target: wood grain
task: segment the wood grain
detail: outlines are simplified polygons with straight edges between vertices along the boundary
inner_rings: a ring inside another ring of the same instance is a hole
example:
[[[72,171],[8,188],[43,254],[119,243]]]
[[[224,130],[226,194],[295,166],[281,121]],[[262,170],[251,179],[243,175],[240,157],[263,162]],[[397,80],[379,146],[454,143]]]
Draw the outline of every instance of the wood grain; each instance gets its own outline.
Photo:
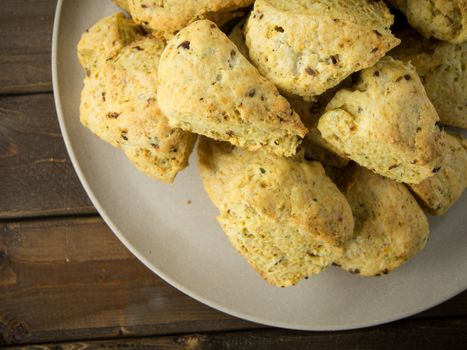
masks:
[[[52,91],[50,61],[51,63],[51,41],[55,6],[57,0],[2,0],[0,14],[0,94],[7,94]]]
[[[363,350],[367,349],[390,350],[436,349],[465,350],[467,342],[467,319],[447,319],[443,320],[428,320],[418,321],[408,320],[380,327],[360,330],[339,332],[298,332],[268,329],[266,330],[179,335],[138,339],[123,339],[107,341],[80,342],[64,344],[54,344],[29,347],[18,347],[13,349],[56,350],[85,350],[104,349],[137,350],[141,349],[150,350],[176,349],[183,350],[228,350],[232,349],[253,350],[271,349],[300,350],[306,349],[327,350]]]
[[[117,337],[251,328],[260,326],[234,318],[210,308],[190,298],[161,280],[134,257],[114,236],[99,217],[73,219],[41,220],[0,224],[0,343],[15,344]]]
[[[21,96],[0,96],[0,218],[12,218],[49,215],[84,214],[97,213],[84,191],[75,173],[67,154],[59,128],[54,105],[52,93]]]
[[[167,284],[142,265],[115,237],[99,217],[25,221],[0,224],[0,335],[4,344],[15,344],[131,336],[238,329],[261,326],[237,319],[216,311],[193,300]],[[427,319],[434,317],[467,317],[467,292],[445,303],[414,318]]]

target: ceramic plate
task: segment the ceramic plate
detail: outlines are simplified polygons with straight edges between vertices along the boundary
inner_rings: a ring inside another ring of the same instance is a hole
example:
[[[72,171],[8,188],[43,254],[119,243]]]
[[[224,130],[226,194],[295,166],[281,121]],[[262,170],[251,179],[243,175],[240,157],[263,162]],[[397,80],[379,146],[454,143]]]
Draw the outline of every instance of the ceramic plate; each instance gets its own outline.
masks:
[[[155,273],[186,294],[212,307],[241,318],[269,325],[304,330],[335,330],[356,328],[379,324],[405,317],[427,309],[463,291],[467,286],[467,195],[463,198],[442,218],[430,218],[431,237],[426,249],[401,268],[384,277],[365,278],[353,275],[334,267],[293,287],[284,289],[272,287],[263,281],[229,243],[216,221],[217,212],[204,191],[197,170],[196,154],[191,157],[191,166],[179,174],[174,185],[169,186],[150,179],[135,169],[120,151],[103,142],[82,126],[79,121],[79,102],[84,74],[77,59],[76,49],[81,33],[101,18],[118,10],[108,0],[64,0],[58,2],[54,26],[52,62],[55,100],[62,133],[71,159],[81,181],[93,203],[108,225],[127,248]]]

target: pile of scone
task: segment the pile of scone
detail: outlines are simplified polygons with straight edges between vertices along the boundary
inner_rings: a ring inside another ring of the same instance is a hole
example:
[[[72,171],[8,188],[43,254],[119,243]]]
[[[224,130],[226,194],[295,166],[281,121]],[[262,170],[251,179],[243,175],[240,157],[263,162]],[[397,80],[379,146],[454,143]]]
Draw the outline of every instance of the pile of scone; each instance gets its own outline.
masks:
[[[272,285],[284,287],[293,285],[333,264],[353,273],[368,276],[385,274],[401,265],[422,249],[428,240],[429,228],[427,218],[421,206],[436,216],[445,213],[462,194],[467,185],[467,141],[448,127],[467,128],[467,0],[393,0],[387,1],[357,0],[114,0],[129,16],[119,13],[101,20],[84,33],[78,45],[78,56],[86,74],[81,98],[80,115],[81,123],[102,139],[121,149],[138,169],[155,179],[171,183],[179,171],[186,167],[198,135],[199,170],[207,193],[220,212],[217,219],[231,242],[261,276]]]

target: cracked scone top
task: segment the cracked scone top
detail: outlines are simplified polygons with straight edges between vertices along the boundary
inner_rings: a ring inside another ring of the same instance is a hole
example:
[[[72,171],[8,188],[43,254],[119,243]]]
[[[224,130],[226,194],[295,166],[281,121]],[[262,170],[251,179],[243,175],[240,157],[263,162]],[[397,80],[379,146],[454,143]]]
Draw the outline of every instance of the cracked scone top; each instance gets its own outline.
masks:
[[[274,85],[259,74],[255,67],[241,54],[237,48],[218,28],[214,23],[206,20],[200,20],[183,29],[173,38],[168,43],[162,54],[159,66],[159,77],[158,100],[162,110],[168,118],[171,126],[204,135],[217,140],[225,141],[250,150],[264,149],[279,155],[290,156],[295,154],[298,145],[307,132],[299,117],[293,110],[285,98],[281,96]]]
[[[443,139],[443,135],[438,126],[439,119],[435,109],[429,100],[414,67],[385,56],[376,65],[361,72],[360,81],[354,86],[354,90],[344,89],[338,92],[326,107],[326,112],[319,120],[318,129],[325,140],[357,163],[382,175],[400,182],[416,184],[433,175],[439,165]]]
[[[353,237],[347,244],[345,255],[334,262],[338,265],[348,271],[366,276],[371,276],[388,273],[404,263],[425,247],[428,238],[429,230],[427,218],[418,204],[405,185],[373,173],[366,169],[355,165],[350,167],[346,170],[341,188],[351,207],[355,221]]]
[[[446,133],[442,159],[439,168],[435,175],[427,179],[416,185],[411,185],[412,190],[423,202],[431,213],[435,215],[442,215],[459,199],[467,186],[467,141],[461,136],[454,136]]]
[[[291,286],[307,276],[318,273],[332,262],[343,255],[345,242],[352,236],[353,220],[350,208],[344,197],[330,179],[325,175],[323,167],[317,162],[301,162],[290,158],[278,157],[263,151],[251,152],[233,146],[227,143],[201,138],[198,148],[200,173],[207,193],[220,212],[218,220],[222,228],[235,248],[268,283],[277,286]]]
[[[133,164],[144,173],[156,179],[171,183],[179,171],[188,165],[188,158],[192,150],[196,136],[186,132],[169,127],[167,118],[162,114],[156,101],[157,79],[157,67],[160,55],[164,47],[164,43],[158,39],[136,35],[137,31],[131,31],[132,26],[130,21],[117,14],[100,21],[84,35],[78,46],[79,55],[87,72],[81,97],[80,114],[81,123],[106,142],[122,149]]]
[[[432,37],[453,43],[462,43],[467,41],[467,0],[388,0],[388,2],[403,12],[406,16],[409,23],[423,35],[428,38]]]
[[[431,40],[425,39],[413,31],[406,31],[401,33],[402,44],[390,52],[390,55],[405,62],[409,62],[414,65],[421,80],[428,96],[436,109],[443,124],[467,129],[467,42],[462,44],[453,44],[436,40]]]
[[[180,30],[196,20],[201,19],[210,19],[221,25],[225,23],[230,19],[239,15],[236,11],[244,7],[251,6],[254,0],[164,0],[128,0],[127,8],[135,22],[143,26],[152,30],[156,34],[166,38],[170,38]]]
[[[388,28],[393,22],[393,17],[384,3],[365,0],[350,1],[346,0],[257,0],[245,28],[247,47],[252,61],[262,74],[269,79],[284,93],[298,95],[310,100],[336,85],[353,72],[372,66],[388,51],[399,43]]]

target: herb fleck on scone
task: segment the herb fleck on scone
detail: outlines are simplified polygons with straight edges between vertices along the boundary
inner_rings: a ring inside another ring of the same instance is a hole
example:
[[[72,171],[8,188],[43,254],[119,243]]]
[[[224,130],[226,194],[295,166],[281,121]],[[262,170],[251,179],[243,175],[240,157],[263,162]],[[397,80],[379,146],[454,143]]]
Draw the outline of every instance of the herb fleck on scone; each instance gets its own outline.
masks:
[[[437,125],[439,118],[434,107],[429,100],[413,66],[385,56],[378,64],[361,72],[360,81],[351,89],[340,90],[329,103],[324,114],[319,121],[318,128],[325,140],[357,163],[379,174],[401,182],[416,184],[433,175],[439,166],[443,140],[443,134]]]
[[[293,110],[285,98],[281,96],[273,84],[264,78],[239,51],[235,45],[221,32],[213,22],[202,20],[193,23],[178,33],[167,45],[161,57],[159,71],[158,101],[171,126],[210,137],[217,140],[226,141],[249,150],[264,149],[279,155],[290,156],[294,155],[298,145],[307,132],[299,117]]]
[[[310,275],[318,273],[344,254],[344,245],[352,235],[353,219],[349,205],[332,181],[325,175],[323,167],[317,162],[301,162],[290,158],[278,157],[263,151],[251,152],[230,145],[202,138],[198,148],[200,173],[206,190],[211,199],[220,211],[218,221],[234,246],[266,281],[275,286],[290,286]]]
[[[374,65],[388,51],[400,42],[388,29],[393,22],[393,17],[384,3],[367,0],[346,1],[338,0],[257,0],[245,28],[246,34],[246,41],[252,61],[262,74],[269,79],[284,93],[298,95],[310,100],[336,85],[352,73]]]
[[[334,262],[347,271],[366,276],[385,274],[397,268],[423,249],[428,239],[429,229],[427,218],[416,201],[405,186],[392,180],[373,173],[367,169],[357,166],[353,166],[346,169],[342,190],[351,207],[355,222],[355,226],[352,240],[347,244],[345,256]]]

